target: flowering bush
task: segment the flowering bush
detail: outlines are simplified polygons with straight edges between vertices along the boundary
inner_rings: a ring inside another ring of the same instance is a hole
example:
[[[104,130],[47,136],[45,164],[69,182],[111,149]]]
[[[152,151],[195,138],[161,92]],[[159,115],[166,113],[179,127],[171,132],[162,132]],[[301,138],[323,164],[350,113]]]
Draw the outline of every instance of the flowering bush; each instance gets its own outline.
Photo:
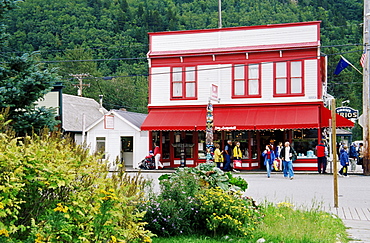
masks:
[[[219,235],[232,234],[232,235],[253,237],[253,231],[262,218],[262,213],[251,198],[243,197],[238,193],[226,192],[219,188],[212,188],[205,191],[204,194],[199,194],[195,197],[199,200],[199,221],[205,222],[206,227],[206,231],[211,232],[215,235]]]
[[[250,235],[261,214],[256,206],[251,199],[241,197],[237,190],[245,191],[248,185],[245,180],[239,177],[233,177],[231,173],[225,173],[221,170],[212,164],[201,164],[194,168],[178,168],[176,172],[170,175],[161,175],[160,180],[161,194],[153,196],[140,207],[140,211],[147,211],[144,220],[149,223],[146,228],[160,236],[176,235],[196,233],[232,234],[241,235]]]
[[[177,179],[171,181],[167,180],[162,180],[160,184],[161,188],[161,194],[152,196],[151,199],[143,203],[140,207],[140,211],[145,211],[146,213],[143,219],[149,224],[145,227],[157,235],[163,236],[189,234],[193,232],[197,229],[194,226],[195,218],[198,213],[197,203],[195,201],[195,195],[201,188],[194,176],[184,173],[179,173],[182,175],[175,178]]]
[[[35,135],[22,138],[15,137],[11,131],[7,130],[5,118],[0,113],[0,158],[0,242],[120,242],[151,241],[152,233],[144,229],[145,223],[141,221],[143,213],[138,212],[136,207],[139,200],[143,195],[143,189],[145,182],[139,174],[132,178],[122,171],[111,177],[107,176],[106,162],[101,160],[101,155],[91,155],[87,149],[76,145],[69,138],[64,138],[59,134],[50,134],[46,132],[39,136]]]

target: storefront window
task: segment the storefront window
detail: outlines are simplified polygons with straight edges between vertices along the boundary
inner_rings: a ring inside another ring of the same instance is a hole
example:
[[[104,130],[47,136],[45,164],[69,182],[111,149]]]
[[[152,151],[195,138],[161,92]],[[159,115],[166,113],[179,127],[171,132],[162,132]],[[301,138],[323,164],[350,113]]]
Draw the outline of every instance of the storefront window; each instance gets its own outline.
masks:
[[[175,155],[174,153],[175,158],[180,158],[181,156],[181,150],[184,149],[185,151],[186,158],[193,158],[194,156],[194,146],[195,146],[193,142],[193,132],[174,132],[174,140],[175,142],[174,147]]]
[[[235,147],[236,142],[240,142],[240,147],[243,156],[242,159],[249,159],[249,144],[248,135],[248,131],[231,131],[233,144]]]
[[[162,132],[162,141],[161,139],[162,145],[162,159],[169,159],[170,157],[170,132]]]
[[[296,129],[298,130],[293,130],[293,146],[297,153],[298,153],[298,157],[305,158],[314,158],[316,157],[314,153],[315,148],[318,142],[318,130],[316,129]]]

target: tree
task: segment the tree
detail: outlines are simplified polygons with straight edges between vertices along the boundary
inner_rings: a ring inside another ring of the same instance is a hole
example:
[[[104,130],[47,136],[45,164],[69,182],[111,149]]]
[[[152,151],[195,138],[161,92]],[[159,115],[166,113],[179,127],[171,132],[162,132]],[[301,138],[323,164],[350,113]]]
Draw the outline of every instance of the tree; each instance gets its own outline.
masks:
[[[19,135],[31,134],[32,132],[36,132],[45,127],[54,130],[58,122],[55,118],[55,113],[53,109],[48,109],[44,107],[38,108],[35,107],[35,102],[42,98],[46,93],[50,91],[54,84],[58,79],[53,73],[53,69],[51,72],[45,69],[43,70],[39,64],[38,66],[29,54],[22,55],[24,56],[11,58],[8,62],[4,63],[0,66],[0,108],[9,108],[9,117],[12,121],[12,125],[16,133]]]

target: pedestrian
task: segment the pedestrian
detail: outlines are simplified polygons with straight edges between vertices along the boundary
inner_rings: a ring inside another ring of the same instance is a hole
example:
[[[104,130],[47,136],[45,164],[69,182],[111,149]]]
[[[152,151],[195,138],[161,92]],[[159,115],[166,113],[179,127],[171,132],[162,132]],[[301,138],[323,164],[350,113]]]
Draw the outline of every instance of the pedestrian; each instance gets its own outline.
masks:
[[[326,156],[327,150],[326,145],[325,147],[324,142],[322,139],[319,144],[316,147],[316,152],[318,168],[318,173],[321,174],[321,173],[326,174],[327,160]]]
[[[233,166],[233,170],[234,172],[238,172],[240,171],[236,170],[236,167],[240,165],[241,168],[242,163],[241,158],[242,160],[242,152],[240,148],[240,142],[236,142],[236,143],[233,149],[233,162],[234,160]]]
[[[221,168],[221,164],[224,162],[222,152],[220,149],[220,145],[219,144],[215,144],[214,159],[215,164],[216,162],[217,168]]]
[[[283,162],[283,173],[285,178],[288,178],[289,175],[290,180],[293,180],[294,176],[293,165],[293,161],[295,161],[297,157],[297,155],[294,149],[291,147],[289,141],[285,142],[284,147],[281,151],[280,156]]]
[[[342,167],[338,173],[338,175],[346,177],[348,177],[347,171],[348,173],[349,157],[347,151],[347,145],[344,145],[342,149],[340,151],[340,163]]]
[[[357,163],[358,165],[362,165],[362,169],[363,167],[363,156],[364,158],[363,149],[363,143],[359,143],[358,154],[358,159]]]
[[[357,158],[358,157],[357,152],[357,147],[355,143],[353,141],[349,149],[349,158],[351,167],[351,171],[355,171],[356,170]]]
[[[224,159],[225,163],[223,169],[225,171],[231,171],[231,164],[232,148],[232,141],[230,140],[228,140],[226,146],[225,144],[224,153]]]
[[[159,146],[155,143],[154,144],[154,150],[153,154],[154,152],[155,163],[155,167],[158,171],[158,169],[163,169],[164,167],[162,163],[160,161],[161,153],[160,155],[160,150]]]
[[[262,156],[264,157],[264,164],[266,167],[267,173],[267,177],[270,178],[272,166],[273,166],[273,162],[275,159],[275,154],[271,146],[272,145],[266,145],[266,149],[262,152]]]
[[[280,154],[282,149],[283,149],[283,143],[281,142],[279,142],[275,150],[275,154],[276,160],[278,163],[278,170],[281,171],[282,171],[282,162],[280,158]]]
[[[275,149],[275,140],[272,138],[271,137],[269,145],[271,146],[271,150],[275,151],[276,147]]]

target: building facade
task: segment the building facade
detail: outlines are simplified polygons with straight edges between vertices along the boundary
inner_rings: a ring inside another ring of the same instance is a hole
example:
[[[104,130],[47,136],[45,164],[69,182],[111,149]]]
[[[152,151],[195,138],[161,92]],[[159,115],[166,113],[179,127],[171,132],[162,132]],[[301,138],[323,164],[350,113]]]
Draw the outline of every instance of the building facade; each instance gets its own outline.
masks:
[[[140,128],[147,115],[146,114],[131,112],[124,110],[112,110],[86,128],[86,143],[93,152],[104,152],[104,157],[109,163],[109,170],[113,171],[117,169],[117,162],[124,163],[125,167],[134,168],[139,168],[139,162],[145,158],[149,154],[148,135],[148,131],[141,131]]]
[[[320,22],[305,22],[285,24],[200,30],[149,33],[150,48],[148,53],[150,77],[149,82],[149,114],[140,129],[149,131],[149,147],[155,142],[160,145],[164,166],[175,167],[182,165],[195,166],[206,161],[206,109],[211,96],[211,87],[217,87],[218,100],[213,102],[213,122],[214,128],[213,143],[219,143],[222,149],[228,140],[240,142],[243,156],[241,169],[247,170],[263,168],[261,154],[266,144],[291,141],[299,156],[294,166],[296,170],[316,170],[316,159],[313,152],[318,140],[322,138],[323,129],[329,126],[330,110],[324,107],[324,96],[326,92],[326,59],[320,55]],[[343,117],[337,116],[338,127],[350,127],[354,124]]]

